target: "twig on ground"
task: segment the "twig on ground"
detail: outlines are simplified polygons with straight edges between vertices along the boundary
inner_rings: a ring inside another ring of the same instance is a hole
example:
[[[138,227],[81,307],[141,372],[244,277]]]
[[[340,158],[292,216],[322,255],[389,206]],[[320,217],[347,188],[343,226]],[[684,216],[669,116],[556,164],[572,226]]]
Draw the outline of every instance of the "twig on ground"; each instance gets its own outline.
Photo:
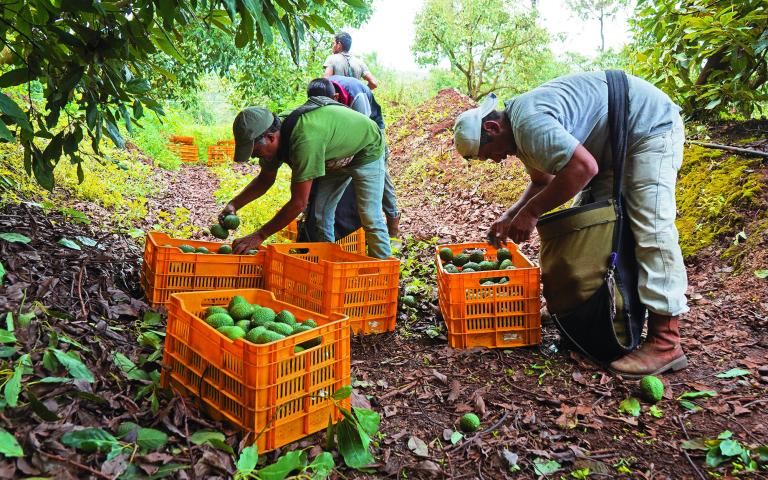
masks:
[[[408,383],[400,387],[385,394],[378,398],[379,403],[380,402],[393,396],[397,395],[399,393],[403,393],[418,383],[418,379]]]
[[[108,480],[112,480],[112,477],[106,475],[99,471],[70,459],[53,454],[51,454],[41,450],[37,450],[37,452],[46,456],[47,457],[62,463],[66,463],[88,472],[96,477]]]
[[[686,459],[700,480],[706,480],[706,478],[692,459],[685,449],[680,448]],[[680,416],[679,415],[675,417],[681,427],[686,439],[690,440],[690,437]]]
[[[760,151],[731,146],[712,143],[695,141],[693,140],[688,140],[685,142],[692,144],[704,147],[706,148],[719,149],[727,151],[749,155],[759,156],[764,158],[768,158],[768,152],[764,152]]]

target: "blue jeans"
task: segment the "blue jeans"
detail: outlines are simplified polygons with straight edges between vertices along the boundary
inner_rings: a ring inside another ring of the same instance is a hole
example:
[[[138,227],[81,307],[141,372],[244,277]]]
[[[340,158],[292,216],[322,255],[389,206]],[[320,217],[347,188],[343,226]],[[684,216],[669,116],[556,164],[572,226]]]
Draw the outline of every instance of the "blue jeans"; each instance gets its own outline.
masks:
[[[385,180],[382,204],[383,209],[386,216],[392,218],[397,218],[400,214],[398,209],[394,186],[391,179],[388,168],[389,148],[385,145],[386,149],[385,156]]]
[[[335,241],[334,228],[336,208],[347,186],[352,182],[357,200],[358,213],[365,233],[369,256],[384,259],[391,256],[390,242],[382,209],[382,201],[385,179],[385,164],[383,155],[378,160],[361,166],[347,167],[327,172],[318,186],[313,214],[317,228],[324,241],[331,242]]]

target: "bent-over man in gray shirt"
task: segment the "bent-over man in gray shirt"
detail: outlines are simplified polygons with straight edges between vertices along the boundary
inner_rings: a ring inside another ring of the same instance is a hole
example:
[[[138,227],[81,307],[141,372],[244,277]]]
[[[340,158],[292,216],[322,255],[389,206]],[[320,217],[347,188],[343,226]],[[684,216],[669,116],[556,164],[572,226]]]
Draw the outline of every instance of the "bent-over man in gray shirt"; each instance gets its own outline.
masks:
[[[612,197],[612,161],[609,135],[607,83],[604,71],[574,74],[558,78],[506,102],[504,111],[495,110],[498,99],[491,93],[480,107],[464,112],[457,117],[454,128],[455,146],[462,156],[501,161],[510,154],[521,159],[532,181],[520,198],[490,227],[489,238],[502,241],[508,237],[517,243],[528,239],[540,216],[578,196],[596,201]],[[625,376],[640,376],[685,368],[687,360],[680,346],[679,315],[688,311],[685,295],[687,278],[674,222],[676,213],[675,186],[683,154],[684,131],[678,108],[661,90],[639,78],[627,74],[629,87],[628,152],[624,168],[623,193],[631,228],[636,241],[636,256],[639,268],[638,289],[641,300],[649,310],[648,336],[640,348],[611,364],[611,369]]]

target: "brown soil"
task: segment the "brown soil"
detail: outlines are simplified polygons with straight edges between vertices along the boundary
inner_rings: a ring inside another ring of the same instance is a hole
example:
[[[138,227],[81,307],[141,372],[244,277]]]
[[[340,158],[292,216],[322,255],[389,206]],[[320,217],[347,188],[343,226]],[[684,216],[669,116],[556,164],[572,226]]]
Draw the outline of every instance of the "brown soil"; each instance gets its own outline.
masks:
[[[535,478],[533,460],[556,460],[563,468],[550,478],[567,477],[573,470],[588,468],[594,478],[706,478],[709,472],[733,476],[730,462],[715,470],[705,466],[703,452],[681,450],[682,439],[714,436],[729,429],[742,444],[754,447],[768,443],[768,295],[767,280],[756,278],[753,271],[768,268],[768,240],[764,231],[762,243],[735,268],[714,254],[720,246],[687,261],[692,309],[683,321],[683,346],[692,365],[684,371],[664,376],[665,396],[657,405],[664,417],[655,419],[644,402],[639,418],[618,412],[619,402],[637,393],[637,384],[601,371],[575,354],[559,349],[556,330],[545,325],[542,346],[507,350],[455,350],[447,347],[432,277],[416,308],[400,311],[396,333],[354,339],[352,367],[357,405],[369,404],[382,415],[381,436],[376,439],[377,473],[367,474],[341,469],[338,478]],[[229,444],[237,450],[243,436],[232,427],[212,421],[189,403],[161,392],[156,414],[147,398],[135,398],[146,381],[127,380],[111,359],[116,351],[135,361],[154,352],[150,344],[139,345],[136,336],[148,330],[140,321],[147,308],[137,283],[142,247],[111,232],[107,221],[90,225],[72,224],[60,215],[22,204],[0,210],[0,231],[15,231],[33,238],[29,245],[0,241],[0,256],[8,273],[0,293],[0,312],[32,309],[38,314],[27,329],[16,329],[21,347],[32,353],[33,371],[28,378],[49,376],[41,365],[41,352],[51,341],[63,351],[71,347],[64,335],[89,349],[81,356],[96,378],[95,383],[29,385],[44,409],[23,393],[18,408],[6,408],[0,418],[0,426],[14,434],[24,449],[25,457],[0,459],[0,477],[113,478],[132,460],[147,477],[169,462],[189,465],[174,478],[227,478],[234,470],[233,458],[220,450],[188,443],[189,434],[204,427],[225,432]],[[432,118],[412,118],[389,127],[392,151],[391,166],[400,194],[404,233],[416,239],[405,243],[403,253],[428,265],[433,263],[432,246],[414,240],[438,238],[440,242],[482,240],[488,226],[520,189],[500,192],[501,203],[492,203],[494,189],[526,183],[514,158],[492,169],[463,161],[451,151],[449,129],[454,115],[472,103],[453,91],[444,91],[419,112],[431,112]],[[100,427],[113,431],[122,420],[166,431],[169,444],[157,452],[105,462],[105,454],[77,452],[61,444],[59,436],[77,426]],[[156,172],[165,191],[152,201],[153,207],[171,211],[176,204],[192,211],[194,222],[203,229],[218,210],[210,196],[216,181],[204,167],[187,167],[176,173]],[[457,430],[459,417],[470,410],[482,417],[481,429],[453,446],[446,438],[446,429]],[[713,389],[717,396],[693,400],[703,408],[698,413],[685,410],[676,399],[680,394]],[[97,240],[99,245],[76,251],[60,247],[55,241],[80,235]],[[409,163],[431,153],[436,159],[416,177],[404,177]],[[748,369],[751,374],[730,379],[715,376],[734,367]],[[418,456],[408,447],[419,440],[427,444],[426,456]],[[320,434],[297,443],[302,447],[324,444]],[[534,260],[538,251],[535,238],[522,248]],[[521,472],[511,473],[508,459],[516,458]],[[58,420],[42,420],[46,409],[56,414]],[[764,472],[741,475],[750,478],[765,477]],[[415,278],[402,278],[404,291]],[[163,332],[163,323],[148,329]],[[159,360],[144,367],[157,368]],[[272,461],[280,452],[265,456]]]

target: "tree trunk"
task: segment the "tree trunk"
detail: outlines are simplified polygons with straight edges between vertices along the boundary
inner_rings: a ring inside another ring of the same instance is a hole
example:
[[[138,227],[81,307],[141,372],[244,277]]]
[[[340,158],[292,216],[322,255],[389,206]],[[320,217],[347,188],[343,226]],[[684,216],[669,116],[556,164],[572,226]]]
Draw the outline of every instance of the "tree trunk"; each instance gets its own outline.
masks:
[[[605,48],[604,29],[604,12],[602,7],[600,10],[599,18],[600,24],[600,33],[601,43],[600,50],[601,54],[604,53]]]

